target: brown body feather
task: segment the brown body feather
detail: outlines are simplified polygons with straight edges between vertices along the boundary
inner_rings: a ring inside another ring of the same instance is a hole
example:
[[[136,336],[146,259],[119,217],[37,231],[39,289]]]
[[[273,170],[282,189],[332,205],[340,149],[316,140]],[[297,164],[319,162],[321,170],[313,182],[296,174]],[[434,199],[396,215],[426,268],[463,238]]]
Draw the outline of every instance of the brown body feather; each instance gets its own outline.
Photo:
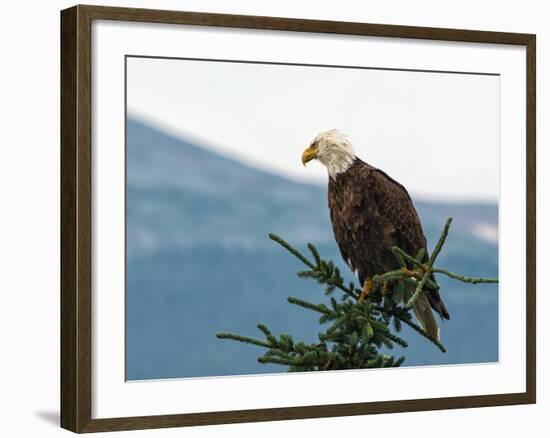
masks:
[[[399,268],[399,266],[391,250],[396,245],[414,257],[422,247],[427,249],[426,241],[420,220],[406,189],[382,171],[357,158],[347,170],[329,178],[328,193],[328,202],[334,234],[342,256],[352,270],[356,271],[362,285],[367,278]],[[449,319],[448,313],[438,291],[434,289],[426,292],[431,307],[444,318]]]

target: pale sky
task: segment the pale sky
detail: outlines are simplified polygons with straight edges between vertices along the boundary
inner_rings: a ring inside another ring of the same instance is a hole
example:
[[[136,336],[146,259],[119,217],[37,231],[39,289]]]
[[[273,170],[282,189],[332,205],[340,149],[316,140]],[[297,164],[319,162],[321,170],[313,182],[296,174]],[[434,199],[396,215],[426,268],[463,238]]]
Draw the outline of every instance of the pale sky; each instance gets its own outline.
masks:
[[[386,172],[399,181],[416,197],[425,199],[459,201],[497,201],[499,191],[499,77],[495,76],[256,64],[139,58],[127,58],[127,102],[128,114],[158,127],[171,134],[196,141],[206,147],[254,166],[287,176],[295,180],[324,183],[327,179],[326,169],[319,163],[313,162],[304,168],[300,160],[302,152],[319,132],[334,128],[344,131],[350,138],[359,157]]]

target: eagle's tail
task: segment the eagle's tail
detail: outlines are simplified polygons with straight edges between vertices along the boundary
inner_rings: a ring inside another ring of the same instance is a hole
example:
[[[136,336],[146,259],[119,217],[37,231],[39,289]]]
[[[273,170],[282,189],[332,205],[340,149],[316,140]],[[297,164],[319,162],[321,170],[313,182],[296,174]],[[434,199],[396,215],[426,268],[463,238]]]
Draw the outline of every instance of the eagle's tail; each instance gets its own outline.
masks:
[[[437,322],[432,311],[429,300],[425,293],[420,293],[413,306],[413,310],[416,317],[424,329],[433,339],[440,340],[440,330]]]

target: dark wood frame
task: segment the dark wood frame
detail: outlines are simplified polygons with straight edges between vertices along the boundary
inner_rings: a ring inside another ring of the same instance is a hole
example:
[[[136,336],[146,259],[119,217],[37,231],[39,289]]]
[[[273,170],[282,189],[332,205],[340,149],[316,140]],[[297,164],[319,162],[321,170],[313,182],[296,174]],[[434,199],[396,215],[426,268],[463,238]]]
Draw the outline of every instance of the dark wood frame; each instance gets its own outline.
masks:
[[[536,203],[535,144],[536,78],[535,73],[536,35],[526,34],[341,22],[266,17],[89,6],[80,5],[61,11],[61,426],[75,432],[89,432],[264,421],[431,410],[536,403],[536,294],[535,281],[536,259]],[[527,200],[526,289],[527,309],[526,332],[526,392],[505,394],[296,407],[119,418],[92,419],[92,390],[91,246],[92,242],[91,203],[92,156],[91,149],[91,22],[102,20],[114,20],[308,32],[519,45],[526,47],[526,103]]]

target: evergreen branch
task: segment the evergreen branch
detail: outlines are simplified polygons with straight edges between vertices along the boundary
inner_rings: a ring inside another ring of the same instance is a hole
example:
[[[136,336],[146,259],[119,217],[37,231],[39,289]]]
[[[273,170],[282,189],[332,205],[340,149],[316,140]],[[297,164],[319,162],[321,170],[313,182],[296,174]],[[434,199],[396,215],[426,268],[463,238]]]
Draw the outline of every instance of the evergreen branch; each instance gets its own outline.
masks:
[[[322,283],[328,284],[327,294],[330,294],[335,287],[339,289],[352,298],[357,299],[360,295],[345,286],[339,270],[332,261],[327,262],[322,260],[317,250],[313,244],[308,243],[308,248],[312,254],[317,264],[316,266],[302,254],[302,253],[276,234],[270,233],[269,238],[280,245],[297,258],[311,270],[307,271],[299,271],[297,276],[304,278],[313,278]]]
[[[249,337],[231,333],[225,332],[220,333],[216,333],[216,337],[220,339],[229,339],[244,343],[256,345],[261,347],[270,348],[273,346],[270,343],[257,339]]]
[[[396,335],[395,335],[388,331],[388,332],[385,333],[385,336],[392,341],[396,343],[405,348],[408,347],[408,343],[403,339]]]
[[[272,334],[269,329],[265,325],[260,323],[261,324],[257,324],[257,328],[261,331],[263,332],[266,337],[272,336]]]
[[[439,254],[447,238],[451,223],[452,223],[452,219],[453,218],[449,217],[446,222],[444,228],[438,241],[431,255],[430,256],[428,263],[429,267],[433,266],[435,260]]]
[[[311,243],[308,243],[308,248],[312,254],[318,266],[320,264],[321,260],[319,253],[315,246]]]
[[[425,285],[428,279],[432,274],[433,265],[442,248],[445,241],[448,235],[449,229],[452,222],[452,218],[448,218],[445,225],[440,237],[432,253],[429,258],[428,262],[424,269],[425,269],[424,275],[417,286],[413,294],[406,304],[406,308],[410,309],[414,304],[416,300],[422,292]]]
[[[379,355],[370,360],[366,363],[366,368],[383,368],[384,362],[384,357],[381,355]]]
[[[283,239],[275,234],[269,233],[269,238],[274,241],[280,245],[300,260],[307,266],[311,269],[315,271],[316,266],[312,263],[302,254],[295,248],[289,244]]]
[[[396,313],[393,313],[393,316],[397,318],[434,344],[444,353],[447,351],[445,347],[441,342],[436,339],[432,338],[423,328],[412,321],[408,318],[406,318]]]
[[[390,271],[383,274],[375,275],[373,278],[373,282],[380,284],[389,281],[405,278],[409,278],[412,274],[413,271],[409,271],[402,268]]]
[[[419,296],[423,291],[424,286],[427,282],[428,278],[431,274],[430,269],[427,269],[424,275],[420,281],[417,285],[415,290],[413,294],[407,302],[405,306],[408,309],[412,308],[415,302]]]
[[[398,261],[399,263],[400,258],[410,262],[412,265],[417,267],[423,270],[424,269],[424,265],[418,260],[408,254],[400,248],[396,246],[392,247],[392,249],[394,255]]]
[[[391,249],[396,259],[400,266],[401,267],[407,267],[404,255],[407,255],[399,248],[395,246],[391,248]]]
[[[426,249],[424,248],[420,248],[420,249],[418,252],[416,257],[415,258],[416,261],[421,262],[424,258],[426,254]]]
[[[405,357],[403,356],[400,357],[400,358],[395,361],[392,365],[392,367],[398,367],[405,361]]]
[[[403,280],[421,278],[425,274],[422,272],[409,270],[408,268],[402,266],[402,268],[384,273],[385,274],[375,275],[371,280],[378,285],[382,285],[386,282],[393,282],[397,280]],[[427,278],[424,283],[431,287],[430,288],[439,290],[439,286],[433,281],[429,278]],[[417,285],[419,283],[415,282],[411,284]]]
[[[357,300],[359,298],[359,294],[350,289],[343,285],[343,283],[327,283],[339,289],[347,295]]]
[[[498,283],[498,279],[496,278],[469,277],[454,273],[445,269],[438,268],[434,268],[432,271],[435,273],[440,273],[446,275],[451,278],[467,283],[475,284],[482,283]]]
[[[289,303],[297,305],[307,309],[313,310],[318,312],[321,313],[329,315],[333,312],[328,309],[326,305],[322,304],[318,304],[318,305],[299,299],[294,297],[288,297],[287,300]]]
[[[441,268],[434,267],[435,262],[442,249],[448,235],[452,219],[449,217],[431,255],[425,264],[426,249],[419,250],[415,257],[398,247],[393,247],[392,251],[400,268],[371,277],[373,289],[363,301],[358,299],[362,291],[351,282],[347,286],[338,268],[332,261],[322,259],[316,247],[309,242],[307,246],[314,260],[312,261],[283,239],[275,234],[269,234],[270,239],[276,242],[301,261],[308,269],[297,273],[300,278],[312,278],[325,287],[325,295],[330,295],[336,290],[343,292],[340,301],[330,296],[330,305],[316,304],[294,297],[287,297],[289,303],[320,313],[319,323],[327,325],[325,330],[318,334],[319,344],[296,343],[289,334],[281,334],[277,339],[264,324],[258,324],[258,328],[267,338],[262,340],[230,333],[218,333],[216,337],[255,345],[266,349],[265,353],[257,359],[261,363],[270,363],[287,366],[288,372],[387,367],[399,367],[405,359],[381,354],[378,350],[384,345],[392,349],[395,343],[405,348],[409,344],[395,333],[405,324],[432,343],[445,353],[447,348],[438,340],[433,338],[419,325],[414,322],[409,310],[425,287],[432,290],[440,288],[432,277],[434,273],[444,274],[453,279],[472,284],[481,283],[498,283],[496,278],[467,277]],[[411,291],[413,291],[405,305],[401,305]],[[392,322],[394,333],[390,328]]]

